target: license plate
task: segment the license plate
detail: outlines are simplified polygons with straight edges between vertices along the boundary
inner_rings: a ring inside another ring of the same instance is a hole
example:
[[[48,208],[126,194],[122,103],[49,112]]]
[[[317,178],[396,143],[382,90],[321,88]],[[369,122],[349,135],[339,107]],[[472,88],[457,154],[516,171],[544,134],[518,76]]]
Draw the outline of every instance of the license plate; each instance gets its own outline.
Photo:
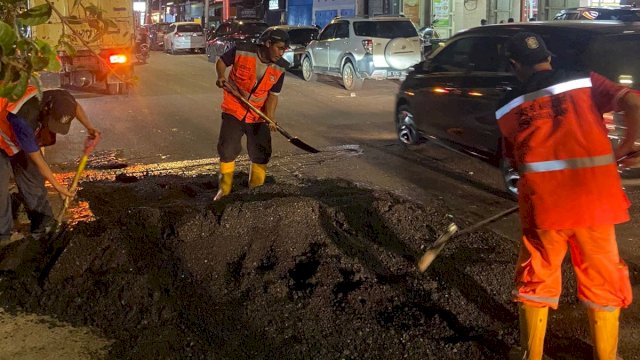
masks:
[[[388,71],[388,75],[386,76],[391,77],[396,77],[398,78],[402,76],[402,72],[400,71]]]

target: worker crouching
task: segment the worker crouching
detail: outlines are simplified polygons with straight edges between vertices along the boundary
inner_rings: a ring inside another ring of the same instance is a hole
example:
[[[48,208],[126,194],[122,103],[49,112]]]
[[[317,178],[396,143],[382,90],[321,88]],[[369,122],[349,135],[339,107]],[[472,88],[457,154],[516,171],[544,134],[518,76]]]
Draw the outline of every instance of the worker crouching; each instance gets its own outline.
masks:
[[[561,267],[565,254],[569,249],[578,284],[578,298],[587,306],[595,359],[616,360],[620,308],[626,307],[633,301],[628,269],[618,254],[614,225],[629,220],[629,202],[622,188],[616,160],[632,152],[640,120],[640,100],[626,88],[613,83],[599,74],[571,74],[552,69],[551,57],[541,37],[532,33],[518,33],[506,44],[506,51],[513,71],[522,83],[521,88],[510,93],[495,114],[503,136],[504,155],[519,172],[518,193],[523,236],[516,272],[516,287],[512,295],[519,302],[521,341],[524,359],[541,359],[549,307],[557,310],[561,289]],[[617,149],[612,149],[602,115],[611,111],[625,111],[626,137]]]

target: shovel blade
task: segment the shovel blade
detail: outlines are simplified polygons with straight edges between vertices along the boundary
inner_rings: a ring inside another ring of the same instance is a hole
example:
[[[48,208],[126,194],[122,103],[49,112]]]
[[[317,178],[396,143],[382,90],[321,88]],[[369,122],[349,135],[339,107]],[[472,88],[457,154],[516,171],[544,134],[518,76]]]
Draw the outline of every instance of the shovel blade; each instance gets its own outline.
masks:
[[[289,142],[295,146],[307,152],[312,153],[316,153],[320,152],[320,151],[309,145],[305,143],[301,140],[295,137],[289,138]]]

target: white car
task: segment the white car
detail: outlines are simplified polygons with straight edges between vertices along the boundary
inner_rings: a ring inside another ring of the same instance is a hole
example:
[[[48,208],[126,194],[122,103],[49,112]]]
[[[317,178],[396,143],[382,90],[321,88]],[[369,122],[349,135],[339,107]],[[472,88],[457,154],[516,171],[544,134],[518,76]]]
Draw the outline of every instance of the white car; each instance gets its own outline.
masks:
[[[363,85],[364,79],[404,79],[411,67],[421,61],[422,56],[421,41],[416,28],[408,18],[400,17],[381,16],[373,17],[336,18],[329,23],[320,34],[318,39],[308,44],[302,60],[302,73],[304,80],[312,81],[317,73],[341,77],[345,88],[349,90],[357,90]]]
[[[205,39],[203,30],[200,24],[193,22],[177,22],[170,25],[164,37],[164,47],[165,51],[174,54],[178,51],[183,50],[188,50],[192,52],[198,51],[203,52],[205,48]]]

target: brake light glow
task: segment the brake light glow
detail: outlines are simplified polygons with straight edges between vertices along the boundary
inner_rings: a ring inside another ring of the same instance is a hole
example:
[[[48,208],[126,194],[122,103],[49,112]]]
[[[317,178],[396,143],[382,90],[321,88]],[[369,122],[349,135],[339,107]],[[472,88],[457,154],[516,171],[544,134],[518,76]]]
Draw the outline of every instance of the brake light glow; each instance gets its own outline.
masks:
[[[370,39],[365,39],[367,40],[362,40],[362,44],[366,53],[368,54],[372,54],[373,52],[373,41]]]
[[[478,96],[483,96],[483,94],[479,92],[475,91],[472,91],[468,92],[468,95],[473,96],[480,97]]]
[[[123,64],[127,62],[127,56],[123,54],[114,54],[109,56],[109,62],[112,64]]]
[[[432,91],[435,93],[440,93],[445,94],[450,92],[450,91],[444,88],[438,87],[435,88],[434,87]]]

